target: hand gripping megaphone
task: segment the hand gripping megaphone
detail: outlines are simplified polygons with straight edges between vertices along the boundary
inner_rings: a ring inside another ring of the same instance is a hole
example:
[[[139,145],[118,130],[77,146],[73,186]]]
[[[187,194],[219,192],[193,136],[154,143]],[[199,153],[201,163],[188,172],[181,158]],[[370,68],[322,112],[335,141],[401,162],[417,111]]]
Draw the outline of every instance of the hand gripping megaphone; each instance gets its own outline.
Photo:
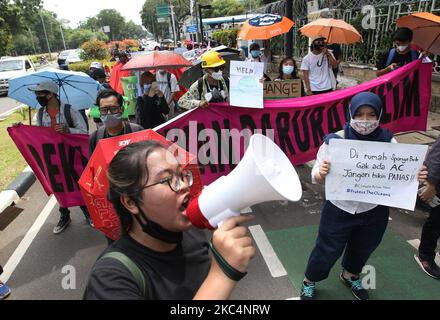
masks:
[[[261,134],[256,134],[251,137],[249,146],[237,167],[227,176],[221,177],[211,184],[203,189],[199,196],[192,199],[185,213],[193,225],[202,229],[214,229],[231,216],[238,216],[243,209],[262,202],[281,200],[299,201],[302,195],[302,190],[299,178],[293,166],[285,154],[272,140]]]

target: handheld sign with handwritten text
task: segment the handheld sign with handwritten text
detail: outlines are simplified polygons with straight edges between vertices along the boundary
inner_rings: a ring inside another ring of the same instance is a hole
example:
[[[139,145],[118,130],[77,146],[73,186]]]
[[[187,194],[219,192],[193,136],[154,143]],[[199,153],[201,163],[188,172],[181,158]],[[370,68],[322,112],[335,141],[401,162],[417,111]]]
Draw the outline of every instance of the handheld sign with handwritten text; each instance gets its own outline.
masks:
[[[259,81],[263,77],[264,63],[254,62],[231,61],[230,70],[230,104],[234,106],[254,108],[263,108],[263,84]]]
[[[264,98],[269,100],[274,99],[290,98],[301,97],[301,87],[302,83],[301,79],[294,79],[296,80],[278,81],[268,81],[264,82]]]
[[[410,210],[414,210],[415,206],[418,187],[418,173],[423,164],[428,147],[424,145],[416,145],[337,139],[331,139],[329,146],[330,173],[326,178],[326,200],[341,200],[365,202]]]

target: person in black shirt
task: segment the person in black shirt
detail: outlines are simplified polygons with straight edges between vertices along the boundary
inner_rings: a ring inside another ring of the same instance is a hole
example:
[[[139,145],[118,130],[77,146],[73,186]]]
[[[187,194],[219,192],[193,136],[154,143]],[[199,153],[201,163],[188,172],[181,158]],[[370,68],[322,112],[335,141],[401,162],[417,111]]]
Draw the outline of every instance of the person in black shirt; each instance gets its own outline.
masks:
[[[108,197],[120,219],[123,235],[102,254],[93,267],[83,298],[89,300],[155,300],[198,299],[213,300],[228,299],[239,278],[227,275],[214,257],[210,257],[204,231],[192,229],[192,225],[185,213],[190,200],[190,188],[193,182],[191,171],[183,169],[171,152],[157,142],[149,140],[131,144],[121,149],[110,163],[107,174],[109,181]],[[248,229],[240,225],[248,221],[253,217],[245,216],[228,218],[212,235],[211,245],[229,266],[228,270],[237,272],[243,276],[255,251]]]
[[[154,75],[149,72],[145,72],[142,76],[144,80],[143,85],[143,96],[138,97],[136,105],[136,123],[140,125],[146,129],[154,128],[162,124],[166,121],[165,115],[169,113],[170,109],[165,98],[163,93],[159,89],[158,85],[155,79]]]
[[[105,89],[98,94],[96,103],[99,108],[101,116],[101,121],[105,124],[89,136],[89,153],[91,157],[99,141],[99,140],[109,138],[126,134],[143,130],[143,128],[139,125],[122,120],[123,106],[123,97],[117,92],[111,89]],[[106,239],[109,245],[114,241],[106,236]]]
[[[408,28],[398,28],[393,37],[395,48],[390,49],[387,53],[381,56],[378,60],[376,65],[377,69],[376,73],[378,77],[383,75],[407,64],[415,60],[419,57],[419,53],[415,50],[411,50],[410,46],[413,36],[413,32]]]
[[[122,135],[143,130],[144,128],[136,124],[128,122],[122,120],[123,106],[123,97],[117,92],[111,89],[106,89],[101,91],[98,95],[96,103],[99,108],[101,116],[101,121],[105,124],[89,136],[89,154],[92,155],[99,141],[99,140]]]

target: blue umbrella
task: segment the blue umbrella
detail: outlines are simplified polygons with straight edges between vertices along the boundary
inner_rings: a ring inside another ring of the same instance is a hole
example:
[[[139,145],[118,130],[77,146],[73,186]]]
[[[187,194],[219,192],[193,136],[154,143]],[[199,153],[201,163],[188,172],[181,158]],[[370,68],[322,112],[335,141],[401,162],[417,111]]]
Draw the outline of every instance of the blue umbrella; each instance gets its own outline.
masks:
[[[30,107],[39,109],[41,106],[36,99],[35,93],[28,89],[36,86],[42,82],[50,80],[54,82],[59,88],[59,98],[62,103],[69,104],[76,110],[80,110],[89,108],[95,104],[97,95],[100,90],[104,89],[98,82],[83,72],[66,71],[48,68],[37,72],[15,77],[9,80],[9,85],[8,96],[29,106]]]

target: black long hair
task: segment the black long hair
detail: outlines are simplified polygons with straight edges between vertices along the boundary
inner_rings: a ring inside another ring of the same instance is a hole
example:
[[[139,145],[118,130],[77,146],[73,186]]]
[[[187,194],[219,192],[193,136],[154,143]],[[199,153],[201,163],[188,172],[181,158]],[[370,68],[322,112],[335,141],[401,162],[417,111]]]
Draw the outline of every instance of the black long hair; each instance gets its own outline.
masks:
[[[122,203],[120,199],[122,195],[126,195],[138,204],[143,202],[142,194],[146,183],[149,179],[149,172],[147,164],[147,160],[150,154],[160,148],[165,148],[161,144],[155,141],[141,141],[127,146],[120,150],[110,163],[107,174],[109,180],[108,199],[112,204],[120,219],[123,234],[126,234],[131,229],[133,222],[132,214]]]
[[[293,61],[294,69],[293,74],[292,72],[292,77],[293,79],[297,79],[297,65],[295,60],[291,57],[286,57],[280,62],[279,67],[279,74],[278,79],[283,79],[283,74],[284,76],[283,69],[283,64],[287,62],[288,60],[292,60]]]

